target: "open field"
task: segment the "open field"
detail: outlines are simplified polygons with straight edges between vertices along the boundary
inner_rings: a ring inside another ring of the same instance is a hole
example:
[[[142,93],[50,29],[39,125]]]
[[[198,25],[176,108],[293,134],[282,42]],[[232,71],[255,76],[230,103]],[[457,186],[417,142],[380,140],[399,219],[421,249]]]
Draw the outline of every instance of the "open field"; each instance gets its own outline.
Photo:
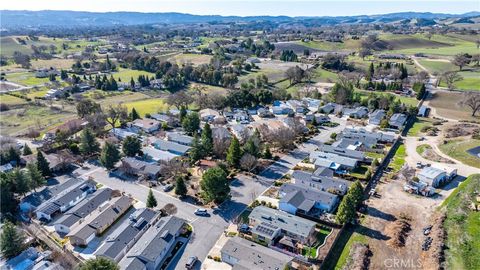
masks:
[[[404,144],[401,144],[396,151],[394,156],[389,166],[393,168],[394,172],[398,172],[403,166],[405,162],[406,153],[406,149]]]
[[[474,253],[480,249],[480,212],[476,212],[469,208],[470,204],[475,201],[476,193],[480,184],[480,174],[476,174],[470,176],[462,183],[457,188],[444,202],[442,206],[446,213],[446,219],[444,223],[444,227],[446,231],[447,237],[446,242],[447,248],[445,252],[448,269],[480,269],[480,257]]]
[[[463,78],[461,80],[454,83],[455,89],[460,90],[473,90],[480,91],[480,71],[461,71],[457,73]],[[440,80],[440,86],[443,87],[447,87],[446,83],[442,80]]]
[[[179,65],[190,63],[194,65],[207,64],[209,63],[212,57],[211,55],[199,54],[178,54],[173,57],[170,59],[174,61]]]
[[[430,45],[424,46],[418,46],[418,44],[428,44],[424,41],[429,41],[425,36],[418,34],[409,37],[414,37],[415,39],[409,39],[410,44],[411,48],[395,49],[388,52],[395,53],[401,53],[408,54],[412,55],[416,53],[421,53],[434,55],[438,55],[451,56],[460,53],[464,53],[475,54],[480,52],[477,48],[474,42],[461,39],[457,37],[440,35],[433,35],[430,42],[438,42]]]
[[[75,117],[75,113],[72,111],[63,111],[59,109],[54,109],[49,107],[30,105],[20,108],[0,113],[1,120],[0,125],[0,135],[11,135],[17,133],[25,133],[30,127],[41,131],[47,129],[51,126],[64,122]]]
[[[441,61],[425,60],[421,59],[417,61],[431,73],[434,74],[440,74],[447,71],[457,71],[459,67],[454,66],[451,62],[447,61]]]
[[[411,97],[396,95],[391,93],[385,92],[372,91],[364,90],[356,90],[355,92],[360,94],[362,100],[368,99],[368,96],[371,94],[378,96],[379,95],[393,95],[402,103],[409,106],[417,106],[418,102],[415,97]]]
[[[130,112],[134,107],[141,117],[145,116],[147,113],[149,114],[161,112],[165,111],[169,108],[168,104],[165,103],[164,99],[158,98],[154,98],[150,99],[144,100],[139,100],[130,102],[126,102],[122,104],[126,106]]]
[[[27,101],[21,98],[5,94],[1,94],[0,97],[0,103],[14,106],[17,105],[22,105],[27,104]]]
[[[302,45],[309,48],[318,50],[323,51],[347,50],[356,50],[359,48],[360,44],[360,40],[349,39],[342,42],[333,42],[316,40],[307,42],[299,41],[294,42],[294,44]]]
[[[40,59],[32,61],[31,60],[32,67],[33,69],[37,69],[48,68],[53,67],[57,69],[70,69],[75,62],[75,60],[71,59],[66,59],[55,58],[47,60]]]
[[[93,90],[82,94],[87,97],[92,98],[96,102],[100,103],[103,108],[110,105],[115,105],[120,103],[131,102],[139,100],[143,100],[151,97],[143,93],[137,92],[126,91],[120,92],[107,92],[99,90]]]
[[[156,74],[139,70],[138,70],[119,68],[119,70],[120,71],[111,73],[114,78],[119,82],[129,83],[132,77],[136,82],[140,75],[144,75],[149,77],[147,78],[150,78]]]
[[[480,146],[480,140],[470,139],[468,140],[452,140],[445,144],[440,144],[439,147],[442,152],[451,157],[467,165],[475,167],[480,168],[480,158],[474,156],[468,153],[467,151],[475,147]]]
[[[36,78],[34,72],[21,72],[17,73],[9,73],[5,75],[6,79],[9,81],[23,85],[28,86],[42,85],[49,82],[49,78]]]
[[[220,95],[226,95],[228,90],[227,88],[222,88],[224,87],[210,85],[199,83],[190,83],[188,86],[188,91],[192,91],[192,92],[198,88],[202,89],[203,91],[203,93],[212,93]]]
[[[469,108],[465,107],[459,105],[459,102],[462,98],[462,93],[457,92],[453,92],[437,91],[429,101],[429,105],[434,108],[436,113],[441,117],[452,119],[463,120],[480,120],[480,116],[472,117]]]

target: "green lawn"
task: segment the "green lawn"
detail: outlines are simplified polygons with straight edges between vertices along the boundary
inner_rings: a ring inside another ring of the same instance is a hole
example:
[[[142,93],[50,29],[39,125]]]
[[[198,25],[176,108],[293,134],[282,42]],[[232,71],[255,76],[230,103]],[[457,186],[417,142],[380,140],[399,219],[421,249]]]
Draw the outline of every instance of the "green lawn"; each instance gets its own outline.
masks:
[[[421,133],[422,128],[429,126],[432,126],[432,122],[430,119],[426,118],[417,117],[416,120],[413,125],[408,131],[407,137],[408,136],[419,136]]]
[[[121,68],[120,67],[118,72],[111,73],[115,79],[115,80],[127,83],[129,83],[132,77],[136,82],[140,75],[144,75],[149,77],[147,78],[150,78],[156,74],[139,70],[128,69]]]
[[[314,69],[313,72],[312,80],[315,82],[335,82],[338,78],[338,74],[333,72],[320,68],[321,67]]]
[[[381,161],[381,159],[382,161],[385,155],[380,153],[369,152],[365,152],[365,156],[373,159],[377,159],[380,163]]]
[[[394,172],[398,172],[403,166],[405,162],[406,152],[405,145],[403,144],[401,144],[397,149],[394,156],[391,161],[390,163],[390,167],[392,167],[394,171]]]
[[[440,150],[447,155],[467,165],[475,167],[480,168],[480,158],[475,157],[467,152],[467,150],[471,149],[477,146],[480,146],[480,140],[471,139],[467,140],[454,140],[447,142],[449,143],[439,145]]]
[[[376,96],[383,95],[394,95],[400,102],[410,106],[417,106],[418,102],[419,101],[415,99],[417,98],[411,97],[401,96],[386,92],[381,92],[362,90],[355,90],[356,93],[360,94],[360,97],[362,101],[363,101],[369,98],[369,95],[372,94]]]
[[[24,99],[17,97],[5,94],[1,94],[0,97],[0,103],[10,105],[22,105],[27,103],[28,102]]]
[[[164,100],[160,98],[151,98],[153,99],[141,100],[124,103],[123,105],[127,106],[127,107],[130,112],[132,108],[135,108],[138,113],[143,117],[144,115],[148,113],[150,114],[165,111],[169,108],[168,104],[166,104]]]
[[[365,180],[366,178],[366,174],[369,168],[368,166],[362,165],[354,169],[350,174],[350,176],[357,178],[361,180]]]
[[[476,48],[475,42],[470,41],[456,37],[451,36],[439,35],[432,35],[431,41],[441,42],[442,43],[448,44],[451,46],[438,46],[416,47],[387,51],[390,53],[400,53],[414,55],[412,54],[421,53],[435,55],[452,56],[459,53],[463,53],[476,54],[480,53],[480,50]],[[418,34],[414,35],[410,35],[410,37],[427,40],[427,38],[423,35]]]
[[[447,248],[445,252],[448,269],[480,269],[480,258],[477,253],[480,248],[480,212],[476,212],[469,208],[470,204],[475,201],[476,193],[480,184],[480,174],[476,174],[470,176],[462,183],[457,188],[442,204],[442,208],[446,211],[446,219],[444,223],[444,227],[446,231],[447,237],[446,242]]]
[[[459,67],[454,66],[452,63],[448,62],[438,61],[422,60],[418,60],[419,63],[427,69],[430,73],[434,73],[441,74],[444,72],[449,71],[457,71]]]
[[[49,78],[36,78],[34,72],[19,72],[15,73],[9,73],[5,75],[6,79],[9,81],[23,85],[30,86],[42,85],[49,82]]]
[[[458,81],[454,83],[455,89],[462,90],[475,90],[480,91],[480,72],[478,71],[474,71],[468,70],[470,71],[462,71],[457,73],[462,77],[462,80]],[[447,87],[446,83],[442,80],[440,82],[440,86],[445,87]]]
[[[324,262],[321,269],[326,270],[330,270],[332,269],[339,270],[343,269],[349,257],[351,248],[354,243],[359,243],[368,244],[368,239],[362,230],[366,227],[354,227],[356,228],[349,227],[343,231],[343,233],[339,235],[336,244],[332,248],[332,256],[328,260]]]

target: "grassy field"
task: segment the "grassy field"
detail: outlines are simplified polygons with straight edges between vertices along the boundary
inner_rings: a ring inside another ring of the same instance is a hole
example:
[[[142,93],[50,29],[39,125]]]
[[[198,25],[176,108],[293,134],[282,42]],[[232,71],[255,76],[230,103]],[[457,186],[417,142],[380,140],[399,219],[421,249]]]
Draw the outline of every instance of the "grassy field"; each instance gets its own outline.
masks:
[[[24,99],[9,95],[5,94],[1,94],[0,97],[0,103],[14,106],[17,105],[22,105],[27,104],[27,101]]]
[[[433,148],[430,145],[426,144],[422,144],[418,146],[417,145],[416,152],[420,155],[422,155],[426,150],[430,150]]]
[[[226,95],[228,90],[229,89],[218,86],[215,86],[199,83],[190,83],[188,86],[188,91],[192,91],[192,95],[195,88],[200,88],[202,89],[204,93],[212,93],[220,95]]]
[[[120,92],[107,92],[99,90],[92,90],[94,91],[89,91],[83,94],[86,97],[92,98],[92,99],[101,104],[102,108],[110,105],[114,105],[122,103],[135,102],[133,101],[144,100],[151,97],[143,93],[137,92],[126,91]]]
[[[75,60],[71,59],[62,59],[54,58],[52,59],[46,60],[40,59],[31,61],[32,67],[34,69],[48,68],[53,67],[59,70],[60,69],[70,69],[75,62]]]
[[[417,117],[416,120],[413,125],[409,130],[407,136],[417,136],[421,135],[421,129],[427,126],[432,126],[432,120],[428,118]]]
[[[308,47],[314,49],[325,51],[347,50],[355,50],[359,48],[360,44],[360,40],[359,40],[348,39],[343,42],[332,42],[316,40],[307,42],[299,41],[294,42],[294,43]]]
[[[480,91],[480,72],[478,71],[474,71],[468,70],[470,71],[462,71],[457,73],[463,78],[461,80],[454,83],[455,89],[460,90],[473,90]],[[442,80],[440,80],[440,86],[445,87],[447,87],[446,83]]]
[[[480,174],[470,175],[443,203],[442,207],[446,212],[446,219],[444,223],[444,227],[446,231],[447,237],[446,242],[447,248],[445,252],[448,269],[480,269],[480,258],[477,253],[480,248],[480,212],[476,212],[469,208],[470,204],[475,201],[476,193],[480,184]]]
[[[459,102],[462,98],[462,93],[456,92],[436,92],[433,96],[432,100],[429,103],[430,106],[435,108],[436,113],[442,117],[453,119],[462,120],[480,120],[480,117],[471,117],[471,109],[459,105]]]
[[[471,139],[467,140],[454,140],[447,142],[449,143],[439,145],[440,150],[447,155],[457,160],[461,161],[461,162],[470,166],[480,168],[480,158],[474,156],[470,154],[466,151],[480,145],[480,140]]]
[[[430,41],[425,36],[420,34],[419,34],[409,36],[410,47],[406,48],[402,48],[389,51],[391,53],[397,53],[410,54],[421,53],[435,55],[451,56],[459,53],[463,53],[476,54],[480,52],[477,48],[474,42],[463,39],[457,37],[442,35],[433,35]],[[379,37],[385,39],[385,36],[381,36]],[[432,45],[427,45],[429,41]],[[419,46],[419,44],[424,44],[426,45]],[[440,45],[442,44],[446,44],[448,46]]]
[[[332,255],[329,260],[325,261],[321,269],[326,270],[330,270],[332,269],[339,270],[343,269],[348,260],[351,248],[354,243],[361,243],[366,244],[368,243],[368,239],[363,231],[363,229],[366,227],[360,226],[355,228],[349,227],[344,230],[342,234],[339,237],[336,244],[332,248]]]
[[[398,100],[399,98],[400,102],[406,104],[404,105],[413,106],[417,106],[418,102],[415,97],[409,97],[397,95],[391,94],[393,93],[383,92],[379,92],[363,90],[356,90],[355,92],[360,94],[362,100],[368,99],[368,97],[370,94],[379,95],[394,95]]]
[[[456,71],[459,69],[451,63],[447,61],[442,61],[422,60],[418,60],[419,63],[426,68],[429,72],[434,74],[435,73],[440,74],[447,71]]]
[[[144,71],[120,68],[118,72],[116,72],[112,73],[113,77],[119,82],[119,81],[127,83],[129,83],[132,77],[136,82],[140,75],[144,75],[149,77],[150,78],[156,74]],[[107,77],[109,77],[108,74]]]
[[[390,163],[390,167],[392,167],[394,171],[394,172],[398,172],[403,166],[404,165],[406,156],[407,156],[406,153],[405,145],[401,144],[396,151],[395,154]]]
[[[173,57],[170,59],[175,61],[176,63],[180,65],[186,63],[191,63],[194,65],[198,65],[205,64],[209,63],[212,57],[211,55],[197,54],[178,54]]]
[[[34,72],[19,72],[17,73],[9,73],[5,75],[6,79],[9,81],[23,85],[27,86],[31,86],[42,85],[49,82],[49,78],[36,78]]]
[[[156,113],[164,111],[166,111],[169,107],[163,99],[159,98],[152,98],[154,99],[140,100],[123,103],[123,105],[127,106],[128,110],[131,111],[134,107],[138,113],[143,117],[145,114],[150,113],[148,114]]]

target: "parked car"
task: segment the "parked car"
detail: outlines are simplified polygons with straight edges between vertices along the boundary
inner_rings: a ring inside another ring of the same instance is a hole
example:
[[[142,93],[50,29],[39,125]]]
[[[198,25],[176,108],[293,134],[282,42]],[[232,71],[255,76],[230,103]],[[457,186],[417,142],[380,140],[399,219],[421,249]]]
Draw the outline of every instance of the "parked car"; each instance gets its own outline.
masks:
[[[198,260],[199,259],[195,256],[190,256],[187,260],[187,261],[185,265],[186,269],[192,269]]]
[[[202,216],[206,216],[208,215],[208,211],[207,210],[202,208],[199,208],[195,210],[194,214],[197,215]]]
[[[164,192],[168,192],[172,190],[173,189],[173,185],[169,184],[168,184],[164,186],[163,189]]]

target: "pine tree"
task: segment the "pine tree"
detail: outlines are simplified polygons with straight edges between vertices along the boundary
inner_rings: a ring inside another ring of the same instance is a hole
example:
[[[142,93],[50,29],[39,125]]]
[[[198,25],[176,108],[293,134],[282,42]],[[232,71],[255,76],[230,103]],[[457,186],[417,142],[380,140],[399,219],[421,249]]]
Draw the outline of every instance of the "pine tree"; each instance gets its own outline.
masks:
[[[184,197],[187,193],[187,188],[184,181],[183,177],[179,176],[176,180],[175,190],[175,194],[182,197],[183,195]]]
[[[31,163],[27,164],[28,176],[30,180],[30,184],[32,188],[36,191],[36,188],[39,187],[43,186],[47,183],[45,178],[42,174],[41,172],[36,165],[37,164]]]
[[[137,137],[133,136],[127,136],[124,140],[122,146],[122,150],[123,152],[126,156],[133,157],[137,154],[141,152],[141,146],[142,148],[141,142]]]
[[[367,76],[369,81],[371,81],[373,79],[374,75],[374,67],[373,62],[371,63],[370,64]]]
[[[105,270],[119,270],[120,268],[115,261],[102,257],[98,257],[96,258],[87,260],[84,263],[80,268],[77,269],[82,270],[100,270],[98,269]]]
[[[6,221],[2,227],[2,231],[0,237],[0,250],[2,254],[5,258],[10,258],[16,256],[22,252],[25,248],[24,241],[25,237],[21,231],[18,231],[14,224],[13,225],[10,221]]]
[[[148,193],[146,205],[149,208],[153,208],[157,206],[157,201],[153,194],[152,189],[150,189]]]
[[[343,198],[343,199],[340,204],[337,213],[336,217],[336,221],[340,224],[350,223],[355,217],[356,212],[355,207],[356,209],[353,198],[348,194]]]
[[[186,115],[187,115],[187,111],[185,107],[186,106],[181,106],[179,115],[180,123],[183,123],[183,121]]]
[[[24,156],[32,154],[32,152],[30,148],[26,142],[24,145],[23,152],[23,154]]]
[[[249,138],[243,147],[244,152],[248,153],[255,157],[258,157],[258,147],[257,147],[253,138]]]
[[[101,152],[100,157],[100,162],[105,168],[110,169],[114,168],[115,164],[120,160],[120,153],[115,144],[108,142],[106,142]]]
[[[11,182],[14,183],[14,188],[16,193],[24,195],[31,190],[31,185],[29,177],[23,171],[18,168],[17,168],[13,170],[13,171],[9,173],[8,177],[10,177]]]
[[[135,89],[135,82],[132,76],[130,82],[131,89]]]
[[[207,170],[203,175],[200,184],[202,189],[204,193],[205,198],[210,201],[221,202],[228,198],[230,192],[230,188],[226,173],[223,169],[219,167],[215,167]]]
[[[191,148],[189,152],[189,155],[190,161],[192,164],[201,159],[205,156],[203,146],[197,136],[198,135],[195,135],[192,142]]]
[[[362,202],[363,198],[363,188],[360,182],[358,180],[354,182],[349,189],[348,193],[351,197],[353,201],[355,207],[356,207]]]
[[[46,177],[51,175],[50,166],[49,162],[46,159],[41,151],[38,151],[37,154],[37,161],[36,163],[37,167],[42,174],[42,175]]]
[[[213,142],[212,131],[210,125],[207,123],[206,123],[202,131],[201,138],[201,142],[203,150],[203,154],[209,156],[207,155],[211,155],[213,151]]]
[[[81,135],[79,148],[81,153],[84,155],[90,155],[95,153],[99,151],[100,150],[100,146],[95,137],[91,129],[87,128],[83,130]]]
[[[263,155],[265,159],[270,159],[272,158],[272,154],[270,150],[270,146],[267,144],[265,148],[264,155]]]
[[[233,138],[227,151],[227,155],[226,159],[228,164],[232,167],[238,168],[239,166],[240,160],[242,155],[240,147],[240,144],[238,140],[234,135]]]
[[[131,114],[130,115],[130,119],[133,121],[137,119],[140,119],[140,117],[135,108],[132,108]]]

